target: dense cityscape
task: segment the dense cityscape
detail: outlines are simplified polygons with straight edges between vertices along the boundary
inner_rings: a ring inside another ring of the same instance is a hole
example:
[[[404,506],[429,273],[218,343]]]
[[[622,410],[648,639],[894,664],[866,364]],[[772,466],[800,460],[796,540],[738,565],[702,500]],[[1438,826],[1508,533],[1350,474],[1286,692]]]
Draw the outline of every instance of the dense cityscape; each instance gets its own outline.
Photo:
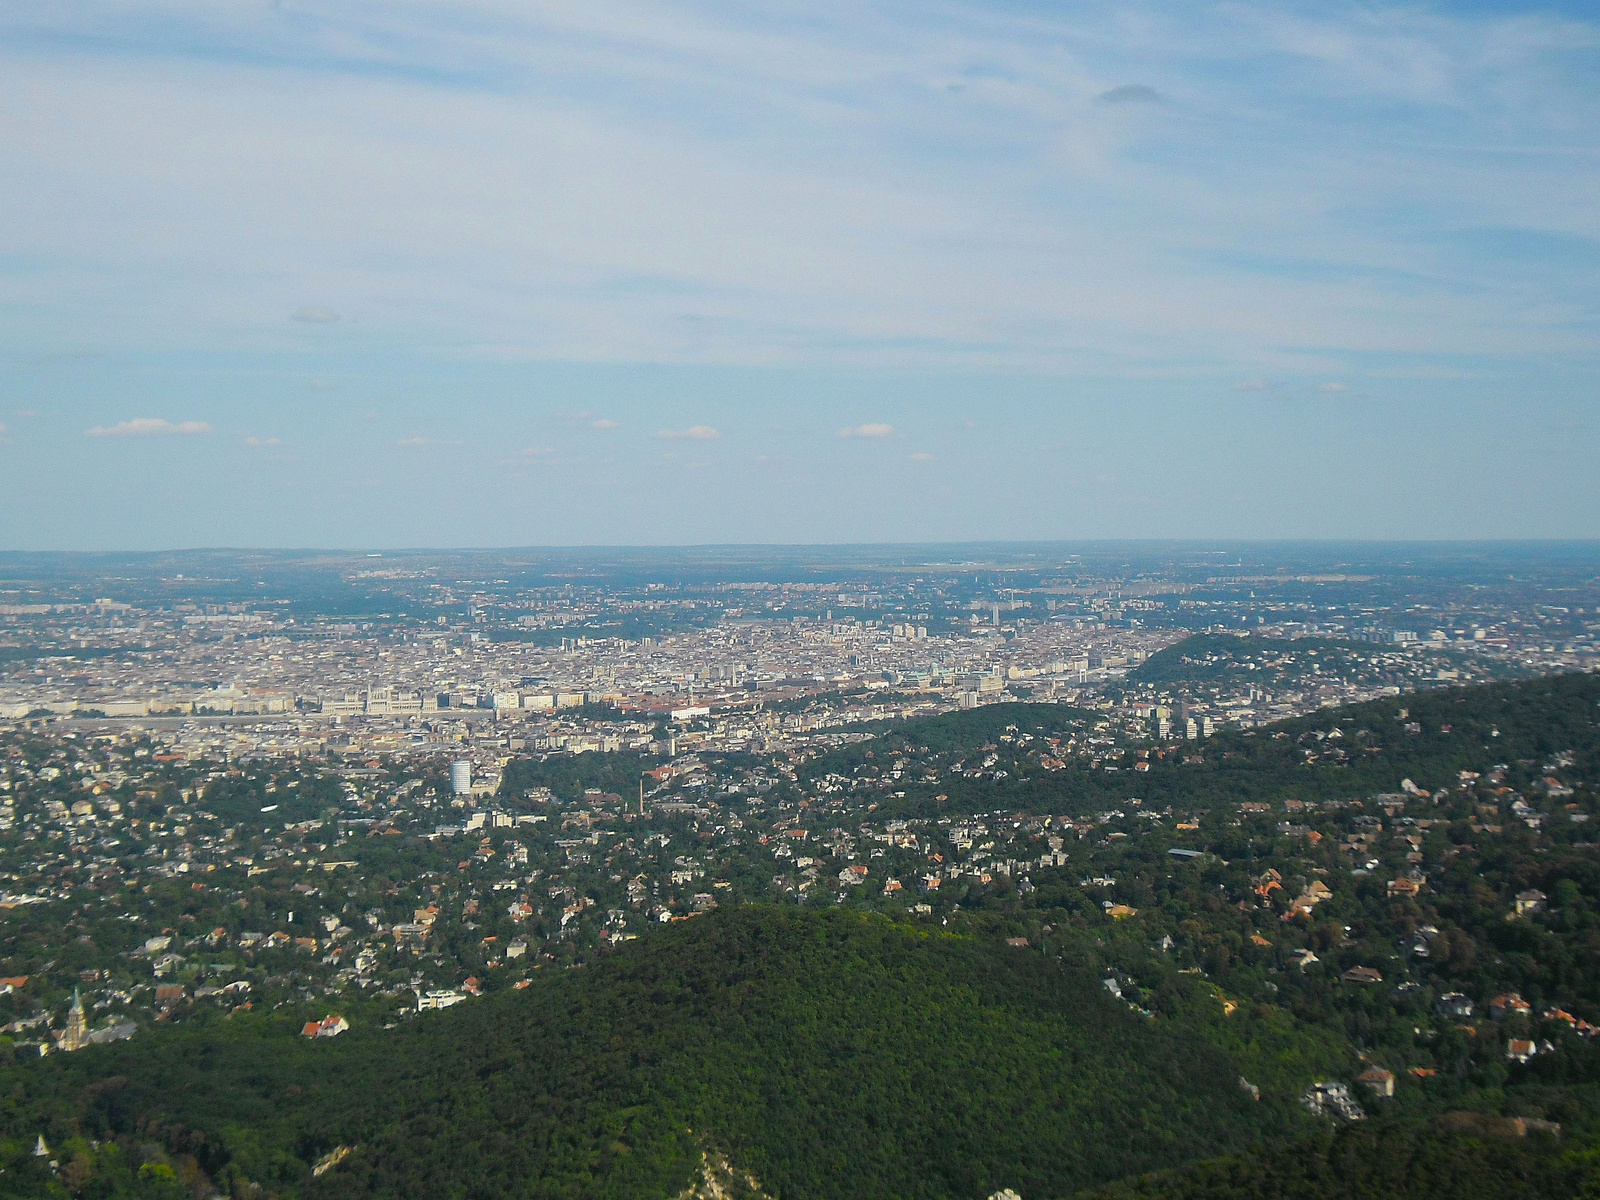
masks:
[[[1380,603],[1395,568],[1251,570],[1248,580],[1147,562],[1119,577],[1068,553],[1056,567],[1018,566],[1013,562],[878,570],[848,563],[848,581],[634,581],[530,586],[461,578],[425,559],[390,568],[363,556],[316,568],[366,599],[330,614],[239,573],[229,580],[167,562],[119,581],[29,579],[12,559],[0,596],[4,708],[0,860],[8,925],[3,961],[12,1042],[45,1050],[134,1035],[144,1022],[285,1005],[382,1012],[385,1023],[526,981],[534,970],[583,962],[649,925],[748,902],[848,905],[943,919],[973,890],[1080,882],[1112,912],[1139,888],[1102,881],[1125,839],[1206,848],[1244,824],[1281,843],[1327,836],[1359,871],[1429,872],[1427,816],[1388,826],[1368,808],[1336,809],[1317,831],[1277,803],[1144,804],[1149,773],[1203,762],[1212,739],[1332,708],[1428,689],[1594,668],[1600,587],[1554,574],[1507,593],[1501,580],[1445,575],[1400,607]],[[1540,764],[1540,783],[1479,820],[1581,830],[1560,761]],[[871,749],[931,719],[971,722],[968,742]],[[1075,799],[1029,794],[1029,780],[1071,777]],[[1342,762],[1355,745],[1322,743],[1310,757]],[[261,589],[248,600],[207,598],[227,586]],[[1396,813],[1416,799],[1393,780]]]

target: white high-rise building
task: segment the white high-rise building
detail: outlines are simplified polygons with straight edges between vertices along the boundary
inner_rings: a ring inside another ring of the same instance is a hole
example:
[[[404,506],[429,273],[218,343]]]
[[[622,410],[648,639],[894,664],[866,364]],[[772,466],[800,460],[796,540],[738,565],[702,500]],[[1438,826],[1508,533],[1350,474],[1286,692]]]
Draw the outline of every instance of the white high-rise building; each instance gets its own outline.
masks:
[[[450,769],[450,777],[452,790],[455,795],[462,796],[470,794],[471,790],[471,765],[469,761],[463,759],[452,762]]]

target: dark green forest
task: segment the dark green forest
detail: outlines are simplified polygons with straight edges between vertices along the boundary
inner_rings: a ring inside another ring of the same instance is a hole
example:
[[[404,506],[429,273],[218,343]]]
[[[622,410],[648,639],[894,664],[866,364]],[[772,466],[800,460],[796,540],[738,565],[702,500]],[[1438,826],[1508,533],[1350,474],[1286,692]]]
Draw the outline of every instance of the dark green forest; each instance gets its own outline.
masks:
[[[1297,1142],[1245,1155],[1205,1161],[1185,1169],[1151,1175],[1096,1190],[1079,1200],[1356,1200],[1386,1200],[1401,1196],[1416,1200],[1457,1200],[1467,1197],[1494,1197],[1498,1200],[1564,1200],[1592,1196],[1600,1182],[1600,1164],[1592,1152],[1563,1147],[1557,1138],[1537,1132],[1531,1135],[1510,1121],[1462,1113],[1430,1124],[1354,1125]]]
[[[510,801],[518,801],[527,789],[538,786],[548,787],[562,800],[577,800],[585,789],[596,788],[628,798],[636,795],[643,773],[660,765],[660,758],[634,752],[590,753],[541,759],[517,758],[506,763],[500,787],[500,797]]]
[[[332,1043],[298,1040],[282,1021],[252,1016],[6,1069],[0,1081],[15,1163],[39,1131],[89,1179],[105,1174],[107,1187],[149,1139],[178,1150],[178,1168],[238,1191],[252,1184],[287,1196],[631,1196],[672,1194],[686,1186],[705,1146],[727,1154],[773,1195],[802,1198],[980,1196],[1009,1185],[1031,1196],[1065,1195],[1096,1183],[1306,1130],[1310,1119],[1274,1097],[1256,1101],[1238,1087],[1239,1063],[1198,1034],[1135,1014],[1107,994],[1084,957],[906,926],[880,916],[749,906],[664,928],[590,968],[548,974],[523,991],[500,994],[393,1031],[359,1030]],[[335,1171],[313,1180],[308,1167],[339,1144],[357,1148]]]

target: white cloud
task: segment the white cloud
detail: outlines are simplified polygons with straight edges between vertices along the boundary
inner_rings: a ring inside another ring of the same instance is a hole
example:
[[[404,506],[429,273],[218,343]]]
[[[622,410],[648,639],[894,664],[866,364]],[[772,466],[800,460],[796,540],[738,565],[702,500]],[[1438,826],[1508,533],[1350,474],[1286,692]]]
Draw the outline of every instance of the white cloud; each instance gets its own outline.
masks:
[[[314,306],[304,306],[291,313],[291,319],[299,322],[306,323],[324,324],[337,322],[341,319],[338,313],[326,307]]]
[[[135,418],[110,426],[95,426],[86,431],[86,437],[124,437],[166,435],[195,435],[212,433],[212,426],[206,422],[194,421],[171,422],[165,419],[149,418]]]
[[[665,429],[660,431],[656,434],[656,438],[668,440],[683,439],[702,441],[719,439],[721,435],[718,430],[707,425],[697,424],[681,430]]]
[[[253,447],[276,447],[282,444],[281,439],[274,437],[262,437],[252,435],[242,438],[242,444]]]
[[[615,420],[607,418],[603,418],[594,421],[591,426],[596,429],[607,430],[619,428],[621,423]]]
[[[1346,384],[1330,381],[1320,384],[1318,390],[1324,393],[1334,394],[1348,391]]]
[[[1243,392],[1261,392],[1270,390],[1271,385],[1268,380],[1259,378],[1242,381],[1236,385],[1236,390]]]
[[[422,447],[458,446],[463,443],[458,439],[436,439],[415,435],[410,437],[397,440],[395,444],[401,447],[415,448]]]
[[[916,452],[909,456],[910,460],[916,462],[930,462],[935,461],[936,456],[931,453],[925,452]]]
[[[888,438],[894,436],[895,430],[892,425],[885,423],[868,423],[843,429],[838,432],[837,436],[841,438]]]

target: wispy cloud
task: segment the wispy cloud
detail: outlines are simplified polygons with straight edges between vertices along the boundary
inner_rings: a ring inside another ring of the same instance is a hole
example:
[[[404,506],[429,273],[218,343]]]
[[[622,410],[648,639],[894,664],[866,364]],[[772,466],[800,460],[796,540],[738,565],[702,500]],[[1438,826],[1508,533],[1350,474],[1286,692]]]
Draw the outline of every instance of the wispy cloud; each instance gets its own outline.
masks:
[[[702,424],[696,424],[681,430],[663,429],[656,434],[657,439],[670,440],[682,439],[700,441],[716,440],[722,436],[716,428]]]
[[[395,444],[401,447],[414,448],[448,446],[458,446],[463,443],[458,439],[439,439],[416,435],[397,440]]]
[[[592,421],[592,427],[601,430],[608,430],[620,428],[621,424],[618,420],[603,418]]]
[[[1158,369],[1230,379],[1284,352],[1428,356],[1594,354],[1595,274],[1508,246],[1458,245],[1450,231],[1490,228],[1593,240],[1589,197],[1600,184],[1600,88],[1569,57],[1600,48],[1600,22],[1503,5],[1420,6],[1388,0],[1291,7],[1262,0],[1185,7],[1144,0],[1025,9],[964,0],[933,6],[824,4],[802,22],[769,5],[640,0],[605,6],[477,0],[379,5],[306,0],[296,21],[280,6],[83,0],[0,20],[10,103],[0,137],[27,233],[19,245],[59,299],[40,318],[64,345],[91,319],[136,347],[255,350],[281,320],[351,329],[436,360],[1035,366],[1127,376]],[[155,298],[121,314],[103,295]],[[329,200],[307,201],[305,179],[327,180]],[[109,284],[104,295],[81,287],[86,267]],[[358,322],[304,294],[335,298]],[[49,49],[93,42],[93,55]]]
[[[1154,89],[1146,85],[1138,84],[1129,84],[1112,88],[1099,94],[1096,98],[1101,104],[1118,105],[1159,105],[1164,103],[1162,96]]]
[[[935,461],[936,457],[934,454],[926,452],[916,452],[909,455],[910,460],[916,462],[930,462]]]
[[[1324,393],[1330,394],[1345,393],[1348,389],[1346,384],[1330,381],[1319,385],[1318,390]]]
[[[877,439],[894,437],[895,429],[891,424],[885,423],[867,423],[839,430],[836,436],[840,438],[854,438]]]
[[[97,438],[210,434],[213,430],[209,423],[191,420],[174,423],[165,419],[151,418],[134,418],[110,426],[98,425],[86,430],[86,436]]]
[[[273,436],[265,437],[252,435],[242,438],[242,444],[251,447],[276,447],[282,445],[281,439]]]

